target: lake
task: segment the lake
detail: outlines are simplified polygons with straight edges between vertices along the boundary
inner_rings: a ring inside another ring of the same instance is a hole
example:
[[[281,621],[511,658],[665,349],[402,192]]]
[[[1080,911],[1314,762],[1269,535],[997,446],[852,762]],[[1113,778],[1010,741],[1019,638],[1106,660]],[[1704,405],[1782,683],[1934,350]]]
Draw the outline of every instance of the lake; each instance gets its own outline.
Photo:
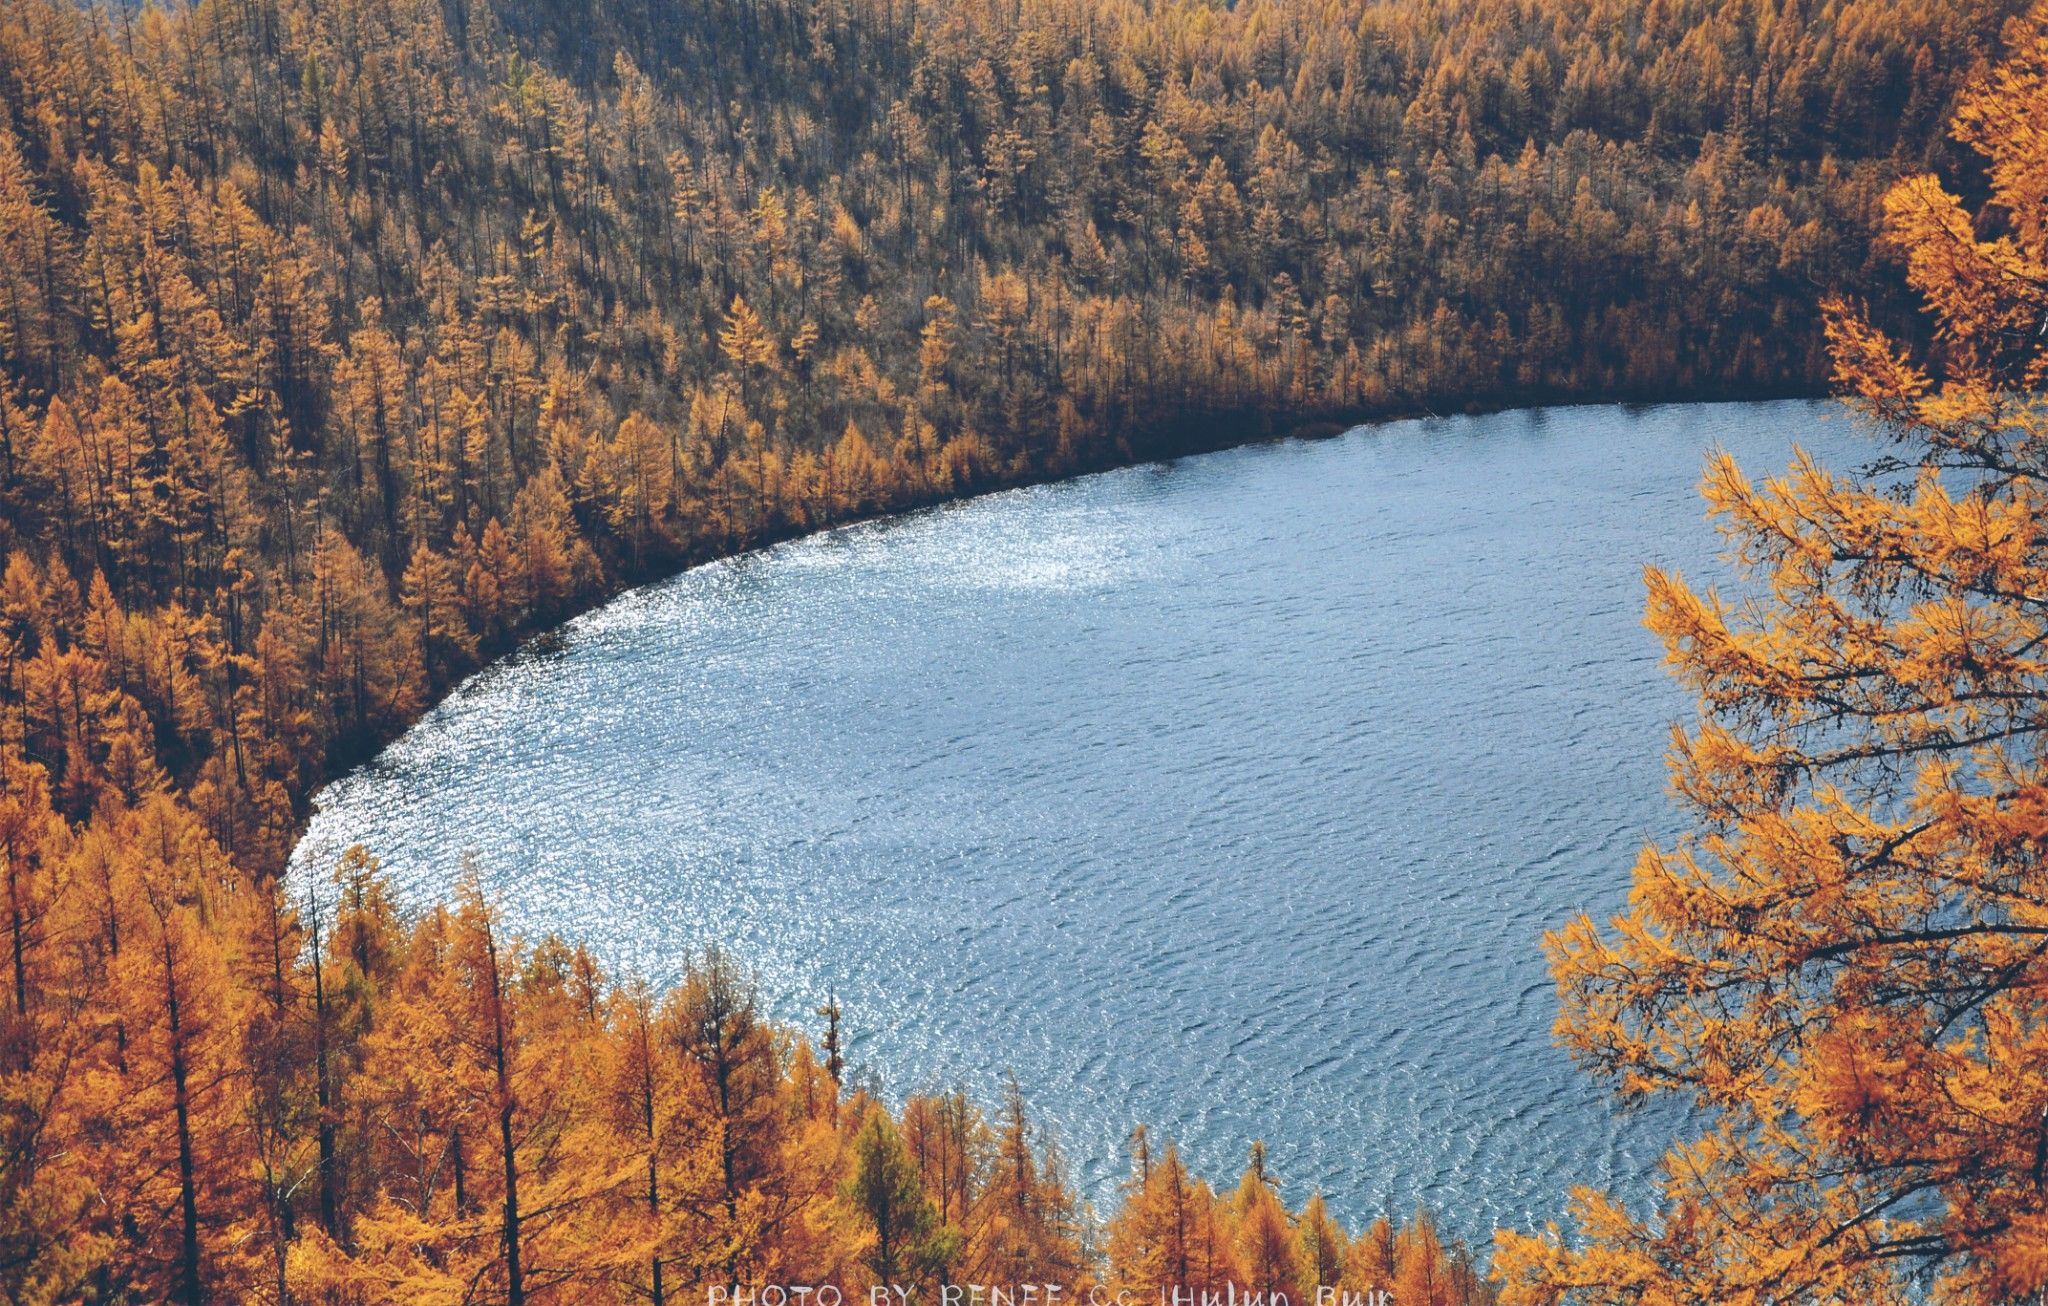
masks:
[[[1543,410],[1399,423],[1131,468],[843,529],[700,568],[627,595],[472,679],[374,761],[328,786],[297,858],[298,874],[355,841],[379,854],[413,903],[444,895],[470,853],[518,927],[589,940],[614,971],[667,980],[708,940],[754,968],[772,1014],[816,1031],[814,1008],[835,992],[847,1015],[852,1069],[890,1095],[961,1084],[990,1106],[1012,1070],[1094,1200],[1113,1203],[1130,1126],[1142,1120],[1224,1187],[1261,1137],[1291,1199],[1320,1188],[1349,1221],[1426,1202],[1467,1238],[1556,1217],[1571,1183],[1607,1185],[1636,1196],[1679,1119],[1670,1109],[1625,1117],[1551,1045],[1555,1006],[1539,936],[1575,911],[1616,909],[1639,845],[1680,829],[1661,760],[1670,725],[1692,711],[1642,624],[1644,563],[1725,578],[1696,490],[1705,451],[1725,447],[1755,476],[1782,471],[1795,442],[1844,467],[1878,452],[1833,405],[1773,404]]]

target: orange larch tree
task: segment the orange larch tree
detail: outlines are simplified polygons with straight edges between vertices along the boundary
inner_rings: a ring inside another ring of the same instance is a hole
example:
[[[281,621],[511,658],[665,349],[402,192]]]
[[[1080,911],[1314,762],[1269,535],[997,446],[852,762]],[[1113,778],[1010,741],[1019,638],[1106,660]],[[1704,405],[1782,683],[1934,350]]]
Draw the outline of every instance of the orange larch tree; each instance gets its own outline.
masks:
[[[1974,213],[1931,176],[1901,182],[1886,200],[1888,231],[1937,327],[1918,362],[1847,303],[1832,304],[1829,331],[1839,381],[1887,451],[1856,475],[1799,458],[1786,475],[1757,485],[1722,457],[1706,473],[1706,499],[1750,583],[1742,600],[1690,590],[1677,576],[1651,571],[1649,622],[1702,707],[1698,723],[1674,735],[1672,782],[1695,827],[1674,846],[1642,853],[1627,908],[1604,929],[1582,916],[1548,940],[1564,1006],[1557,1033],[1573,1054],[1631,1098],[1672,1093],[1698,1106],[1705,1132],[1668,1153],[1654,1220],[1594,1191],[1573,1196],[1579,1238],[1503,1236],[1495,1264],[1512,1302],[2015,1301],[2048,1287],[2048,706],[2048,321],[2048,14],[2039,15],[1989,81],[1963,100],[1954,133],[1985,158],[1989,189]]]

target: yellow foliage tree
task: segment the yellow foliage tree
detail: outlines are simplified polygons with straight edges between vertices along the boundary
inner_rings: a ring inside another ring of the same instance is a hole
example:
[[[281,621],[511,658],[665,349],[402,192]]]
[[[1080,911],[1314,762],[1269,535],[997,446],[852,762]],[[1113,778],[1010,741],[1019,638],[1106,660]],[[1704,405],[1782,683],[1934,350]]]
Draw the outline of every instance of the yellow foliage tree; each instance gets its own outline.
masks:
[[[2048,40],[2039,29],[1987,83],[1963,100],[1954,131],[1988,161],[1990,201],[1975,217],[1931,176],[1904,181],[1887,197],[1887,226],[1938,326],[1929,358],[1915,361],[1847,304],[1831,305],[1830,337],[1839,382],[1892,452],[1857,476],[1826,470],[1802,456],[1784,477],[1755,485],[1724,457],[1709,466],[1704,491],[1754,594],[1739,604],[1651,571],[1649,620],[1678,676],[1700,696],[1699,724],[1674,736],[1672,780],[1696,827],[1675,846],[1642,853],[1628,907],[1604,930],[1582,917],[1548,940],[1564,1006],[1557,1032],[1573,1054],[1631,1098],[1674,1093],[1703,1108],[1710,1126],[1665,1159],[1658,1218],[1642,1221],[1601,1193],[1574,1194],[1580,1238],[1504,1236],[1495,1263],[1512,1302],[1955,1301],[2029,1301],[2048,1289],[2048,785],[2041,743],[2048,715],[2048,418],[2042,326],[2048,315]]]

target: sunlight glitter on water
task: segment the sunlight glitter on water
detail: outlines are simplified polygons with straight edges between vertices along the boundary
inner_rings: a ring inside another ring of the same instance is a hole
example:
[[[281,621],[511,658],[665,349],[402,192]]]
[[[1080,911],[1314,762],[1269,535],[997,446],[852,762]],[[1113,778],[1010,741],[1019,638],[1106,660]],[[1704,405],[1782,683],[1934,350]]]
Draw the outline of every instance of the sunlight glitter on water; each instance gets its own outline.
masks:
[[[1781,469],[1795,439],[1839,466],[1875,455],[1829,407],[1780,405],[1581,409],[1399,424],[1134,468],[849,528],[703,568],[625,597],[471,681],[371,764],[327,788],[297,863],[304,870],[358,840],[382,856],[414,903],[440,896],[471,853],[519,925],[592,940],[613,967],[664,980],[704,941],[721,941],[754,967],[776,1014],[801,1023],[830,989],[848,1010],[854,1064],[891,1094],[960,1083],[989,1101],[1012,1068],[1099,1202],[1112,1196],[1129,1127],[1142,1119],[1222,1181],[1261,1137],[1294,1199],[1318,1188],[1350,1219],[1427,1200],[1468,1236],[1554,1217],[1573,1182],[1640,1188],[1673,1119],[1619,1117],[1549,1042],[1554,1005],[1537,939],[1575,910],[1617,907],[1639,842],[1676,830],[1660,763],[1669,722],[1690,712],[1640,623],[1644,562],[1711,577],[1716,543],[1695,494],[1704,451],[1725,445],[1756,475]]]

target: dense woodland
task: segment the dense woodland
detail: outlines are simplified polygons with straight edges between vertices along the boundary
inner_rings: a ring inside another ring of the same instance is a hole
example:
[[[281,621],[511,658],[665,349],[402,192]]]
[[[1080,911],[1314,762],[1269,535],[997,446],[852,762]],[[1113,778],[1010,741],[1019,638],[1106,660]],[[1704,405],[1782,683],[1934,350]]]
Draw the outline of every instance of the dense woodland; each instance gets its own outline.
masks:
[[[186,8],[6,0],[0,18],[0,918],[8,981],[0,1024],[0,1295],[11,1301],[653,1301],[767,1281],[1097,1282],[1128,1287],[1391,1288],[1402,1305],[1484,1300],[1469,1257],[1418,1222],[1345,1235],[1318,1202],[1285,1210],[1262,1161],[1220,1196],[1140,1139],[1129,1194],[1106,1226],[1080,1204],[1017,1093],[991,1118],[961,1098],[911,1098],[897,1110],[842,1087],[834,1012],[820,1045],[759,1021],[739,965],[710,955],[672,993],[648,993],[567,943],[508,934],[476,876],[450,906],[404,913],[362,853],[311,885],[279,878],[313,786],[406,723],[478,661],[628,582],[752,542],[1017,481],[1370,412],[1598,396],[1700,396],[1817,388],[1828,368],[1820,302],[1841,293],[1909,344],[1921,338],[1881,225],[1895,183],[1932,166],[1982,190],[1988,175],[1945,131],[1962,89],[2027,32],[2015,0],[1477,0],[1473,3],[713,0],[687,5],[381,0],[213,0]],[[1519,1249],[1517,1291],[1582,1292],[1557,1244]]]
[[[87,817],[111,783],[132,803],[161,775],[184,790],[220,848],[259,873],[278,866],[312,783],[409,720],[478,658],[627,580],[745,542],[1025,478],[1372,408],[1593,395],[1722,393],[1820,385],[1825,367],[1816,301],[1828,289],[1906,304],[1872,237],[1885,187],[1950,147],[1941,128],[1956,86],[1994,52],[2010,0],[1858,0],[1805,12],[1760,4],[1135,6],[1074,3],[557,7],[283,0],[166,10],[18,0],[0,11],[0,505],[0,546],[67,619],[53,639],[14,638],[10,728],[69,818]],[[45,706],[79,674],[72,712]]]

